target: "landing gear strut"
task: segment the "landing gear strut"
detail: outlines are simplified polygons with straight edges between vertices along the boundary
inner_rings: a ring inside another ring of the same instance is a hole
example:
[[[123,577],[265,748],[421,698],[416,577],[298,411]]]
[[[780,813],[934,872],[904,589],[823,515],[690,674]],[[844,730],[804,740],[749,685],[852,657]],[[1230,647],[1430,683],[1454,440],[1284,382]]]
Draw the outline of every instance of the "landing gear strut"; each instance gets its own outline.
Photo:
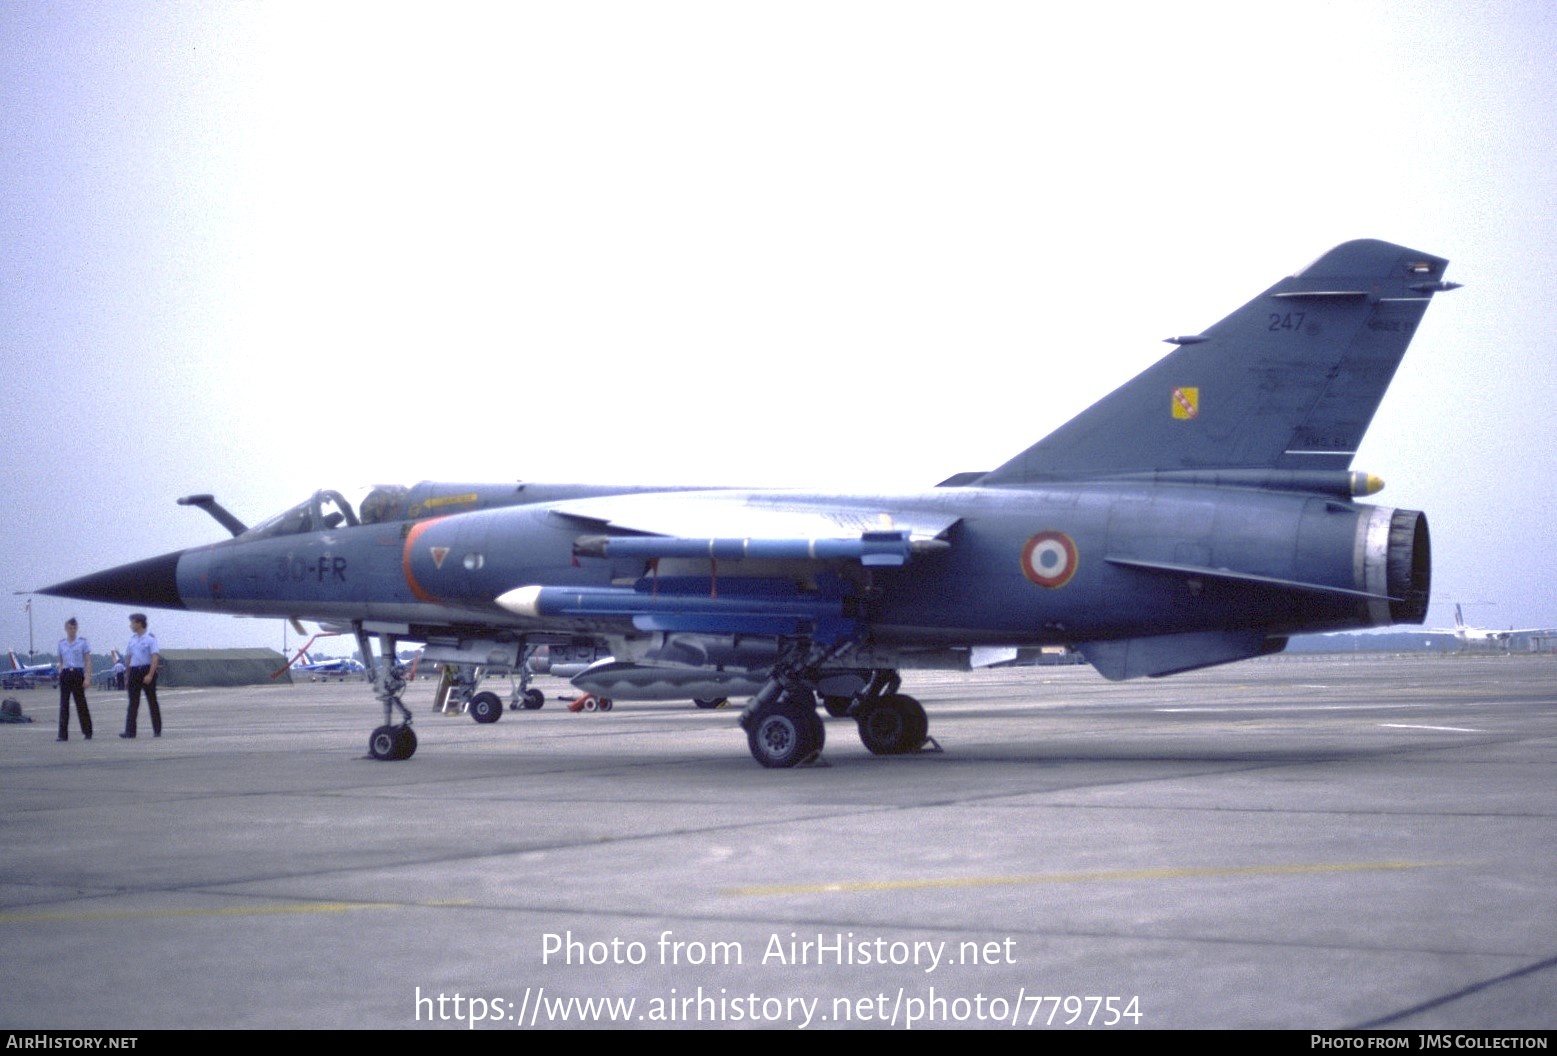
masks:
[[[523,647],[520,653],[517,671],[517,684],[509,705],[509,710],[538,710],[544,706],[545,696],[541,690],[531,687],[530,682],[533,676],[529,664],[538,647],[531,644]]]
[[[371,650],[369,637],[360,624],[354,627],[360,652],[369,669],[377,699],[383,704],[384,724],[374,730],[369,740],[369,753],[373,758],[384,761],[396,761],[410,758],[416,750],[417,738],[411,727],[411,713],[400,700],[406,684],[406,668],[399,663],[395,655],[396,640],[392,634],[379,635],[381,655],[376,661]],[[393,721],[397,710],[403,718],[397,725]]]

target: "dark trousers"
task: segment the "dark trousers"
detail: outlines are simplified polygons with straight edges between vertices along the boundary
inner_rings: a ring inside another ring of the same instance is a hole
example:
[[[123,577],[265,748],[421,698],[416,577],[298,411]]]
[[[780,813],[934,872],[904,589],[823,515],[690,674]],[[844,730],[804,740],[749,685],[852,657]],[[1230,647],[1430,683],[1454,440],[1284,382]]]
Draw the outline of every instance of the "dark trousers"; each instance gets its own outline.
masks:
[[[84,672],[79,669],[63,669],[60,674],[59,690],[60,694],[59,725],[59,739],[68,739],[70,700],[74,697],[79,725],[84,738],[92,737],[93,727],[86,699]]]
[[[125,731],[130,737],[136,734],[137,718],[142,690],[144,688],[147,700],[149,714],[154,734],[160,736],[161,728],[161,716],[155,686],[155,680],[147,678],[151,668],[147,665],[130,667],[128,671],[128,689],[129,699]]]

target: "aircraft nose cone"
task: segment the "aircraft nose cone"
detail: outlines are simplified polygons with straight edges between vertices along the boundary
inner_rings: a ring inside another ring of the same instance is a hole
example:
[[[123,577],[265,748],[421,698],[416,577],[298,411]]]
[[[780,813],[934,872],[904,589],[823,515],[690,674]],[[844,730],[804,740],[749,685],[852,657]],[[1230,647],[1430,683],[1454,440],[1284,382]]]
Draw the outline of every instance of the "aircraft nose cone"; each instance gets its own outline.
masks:
[[[43,588],[39,593],[82,600],[151,607],[186,609],[178,589],[176,573],[179,560],[182,555],[180,551],[116,567]]]

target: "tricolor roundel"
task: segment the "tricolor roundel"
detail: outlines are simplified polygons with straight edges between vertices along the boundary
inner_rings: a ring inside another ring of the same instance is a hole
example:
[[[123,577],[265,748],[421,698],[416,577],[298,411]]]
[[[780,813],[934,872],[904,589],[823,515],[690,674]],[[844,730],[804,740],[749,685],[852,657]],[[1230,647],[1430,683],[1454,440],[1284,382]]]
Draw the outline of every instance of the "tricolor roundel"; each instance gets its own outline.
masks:
[[[1068,583],[1075,573],[1078,563],[1078,553],[1074,541],[1063,532],[1045,531],[1032,536],[1023,548],[1021,561],[1023,574],[1035,584],[1048,589],[1061,587]]]

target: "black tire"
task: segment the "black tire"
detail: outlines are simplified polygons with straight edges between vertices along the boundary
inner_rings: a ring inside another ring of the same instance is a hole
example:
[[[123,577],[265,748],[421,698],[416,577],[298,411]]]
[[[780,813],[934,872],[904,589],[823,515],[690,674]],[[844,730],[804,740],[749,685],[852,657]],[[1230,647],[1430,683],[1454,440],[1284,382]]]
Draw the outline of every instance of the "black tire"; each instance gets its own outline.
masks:
[[[522,707],[526,710],[537,710],[543,707],[545,703],[545,695],[540,689],[530,688],[524,692],[521,703]]]
[[[728,703],[728,698],[722,697],[715,698],[694,698],[693,702],[697,708],[704,709],[715,709],[725,707]]]
[[[490,692],[480,692],[471,697],[467,707],[468,714],[478,723],[487,724],[496,722],[503,715],[503,707],[501,699],[495,694]]]
[[[822,751],[825,741],[825,727],[813,707],[807,708],[784,700],[760,712],[752,721],[748,734],[748,745],[753,757],[765,768],[789,768],[811,760]]]
[[[417,746],[417,738],[413,729],[408,725],[403,725],[397,728],[397,759],[408,759],[415,753]]]
[[[383,761],[392,761],[401,758],[398,753],[400,741],[396,726],[384,725],[375,729],[370,736],[369,751],[372,758]]]
[[[853,703],[853,698],[848,696],[823,696],[823,707],[830,716],[837,718],[844,718]]]
[[[904,695],[894,694],[864,705],[857,713],[860,738],[865,747],[874,754],[891,755],[915,751],[922,746],[927,736],[928,720],[923,708],[914,698]]]
[[[603,712],[608,712],[612,710],[614,706],[614,702],[607,698],[600,698],[599,703],[599,710]]]

